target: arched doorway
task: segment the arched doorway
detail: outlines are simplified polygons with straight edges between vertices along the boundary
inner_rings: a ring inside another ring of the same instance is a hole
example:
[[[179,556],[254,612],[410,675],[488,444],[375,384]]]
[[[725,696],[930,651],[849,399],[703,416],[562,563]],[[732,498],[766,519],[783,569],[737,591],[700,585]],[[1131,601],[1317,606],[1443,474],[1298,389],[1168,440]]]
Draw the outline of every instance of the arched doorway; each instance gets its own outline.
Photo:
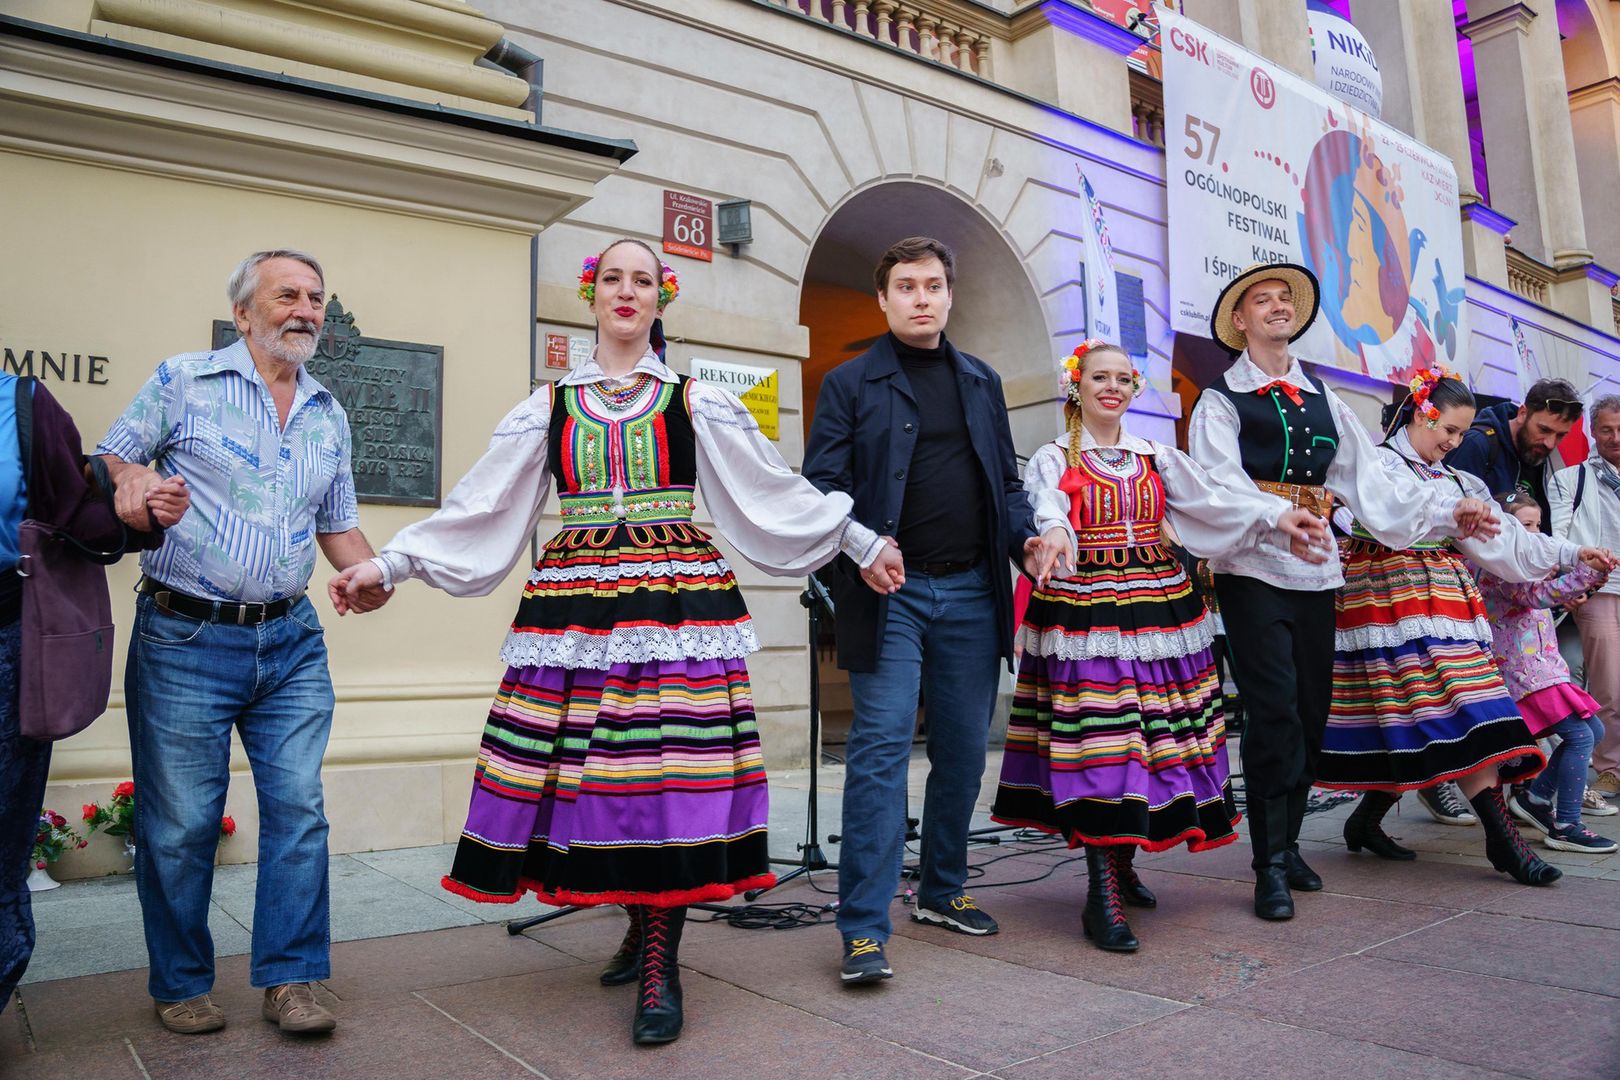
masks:
[[[947,335],[957,347],[986,361],[1006,380],[1030,374],[1055,375],[1051,338],[1037,293],[1024,264],[998,226],[973,205],[942,187],[920,181],[883,182],[853,193],[831,213],[810,251],[802,278],[800,320],[810,331],[810,355],[801,368],[805,426],[808,431],[820,382],[828,370],[864,351],[887,327],[874,295],[873,268],[890,244],[911,235],[928,235],[943,241],[957,253],[957,277]],[[1056,430],[1055,380],[1051,409],[1015,409],[1014,438],[1024,453]]]
[[[956,253],[957,275],[946,336],[959,348],[989,363],[1007,383],[1038,377],[1044,395],[1011,412],[1015,445],[1025,454],[1057,431],[1059,421],[1052,340],[1040,299],[1021,258],[997,224],[974,205],[942,187],[914,180],[879,183],[851,194],[829,216],[810,251],[802,278],[800,320],[809,330],[810,354],[801,369],[804,428],[808,432],[821,382],[828,371],[867,349],[888,327],[875,298],[873,270],[884,251],[896,240],[926,234],[945,242]],[[819,648],[824,743],[836,749],[845,740],[852,715],[846,673],[836,667],[829,625]]]

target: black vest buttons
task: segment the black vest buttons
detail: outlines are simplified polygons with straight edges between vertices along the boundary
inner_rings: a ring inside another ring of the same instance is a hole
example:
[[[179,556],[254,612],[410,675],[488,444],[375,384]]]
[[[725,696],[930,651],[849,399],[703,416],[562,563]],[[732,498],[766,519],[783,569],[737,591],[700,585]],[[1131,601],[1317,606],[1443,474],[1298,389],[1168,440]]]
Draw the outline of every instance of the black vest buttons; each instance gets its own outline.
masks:
[[[895,474],[895,479],[899,480],[904,479],[905,474],[905,470],[897,470]]]

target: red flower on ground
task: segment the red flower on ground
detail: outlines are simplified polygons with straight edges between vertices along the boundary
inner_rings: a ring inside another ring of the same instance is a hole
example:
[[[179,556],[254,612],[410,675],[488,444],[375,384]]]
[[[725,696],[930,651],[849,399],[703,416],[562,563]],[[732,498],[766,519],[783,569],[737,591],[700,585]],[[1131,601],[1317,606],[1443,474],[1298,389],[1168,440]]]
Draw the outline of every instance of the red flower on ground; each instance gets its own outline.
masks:
[[[67,822],[65,818],[57,812],[48,810],[46,812],[51,823],[57,827],[62,827],[66,826]]]
[[[222,818],[221,827],[222,834],[227,837],[234,835],[236,828],[236,824],[233,817],[227,815]]]
[[[82,807],[83,820],[90,821],[96,816],[98,809],[97,805],[93,803],[91,804],[84,804]]]
[[[117,786],[113,793],[113,797],[132,797],[135,789],[132,781],[125,781]]]

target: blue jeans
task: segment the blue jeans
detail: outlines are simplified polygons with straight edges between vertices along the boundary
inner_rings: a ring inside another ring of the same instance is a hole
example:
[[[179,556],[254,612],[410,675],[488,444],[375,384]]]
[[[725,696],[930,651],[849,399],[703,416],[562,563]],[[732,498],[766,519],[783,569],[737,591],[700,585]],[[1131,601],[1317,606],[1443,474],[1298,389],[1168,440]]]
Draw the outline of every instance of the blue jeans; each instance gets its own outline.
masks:
[[[964,573],[934,577],[908,570],[905,586],[889,598],[887,622],[875,671],[849,673],[854,715],[848,743],[839,862],[839,929],[844,938],[868,937],[887,942],[892,928],[888,912],[901,876],[907,803],[907,774],[920,690],[925,694],[928,772],[922,821],[919,902],[934,907],[961,893],[967,877],[967,834],[985,763],[988,728],[1000,681],[997,617],[989,574],[1002,571],[985,563]]]
[[[27,968],[36,942],[30,895],[26,882],[31,869],[31,854],[43,801],[52,744],[23,738],[20,734],[19,697],[20,618],[0,628],[0,1011],[4,1010]]]
[[[1549,802],[1556,796],[1555,818],[1560,825],[1580,822],[1586,776],[1594,746],[1603,737],[1604,726],[1596,716],[1587,718],[1571,715],[1541,734],[1557,734],[1561,739],[1544,770],[1535,778],[1530,787],[1530,794],[1540,802]]]
[[[312,604],[301,597],[285,616],[256,626],[204,622],[160,612],[151,597],[141,595],[125,678],[136,793],[135,870],[150,964],[149,992],[159,1002],[181,1001],[211,991],[214,980],[214,951],[207,921],[219,831],[228,784],[231,730],[237,729],[255,780],[260,818],[257,884],[252,938],[251,981],[257,988],[329,977],[328,825],[324,813],[320,770],[335,707],[323,633]]]

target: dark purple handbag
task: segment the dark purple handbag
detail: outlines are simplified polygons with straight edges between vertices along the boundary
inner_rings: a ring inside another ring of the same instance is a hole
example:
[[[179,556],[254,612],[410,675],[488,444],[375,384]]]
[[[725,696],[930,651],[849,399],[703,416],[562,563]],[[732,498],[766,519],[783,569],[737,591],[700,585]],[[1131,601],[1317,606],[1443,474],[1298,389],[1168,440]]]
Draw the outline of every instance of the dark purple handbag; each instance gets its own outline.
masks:
[[[51,524],[31,518],[20,523],[17,573],[22,580],[21,642],[19,680],[20,735],[39,741],[58,741],[82,731],[106,710],[112,682],[114,630],[105,567],[118,560],[123,550],[107,553],[95,551]],[[16,418],[24,472],[29,471],[32,457],[32,380],[18,379]],[[97,471],[105,481],[104,467]]]
[[[87,549],[55,527],[36,520],[26,520],[20,525],[18,574],[23,577],[19,685],[20,734],[38,741],[59,741],[83,730],[106,710],[112,682],[114,631],[105,565],[119,558]]]

